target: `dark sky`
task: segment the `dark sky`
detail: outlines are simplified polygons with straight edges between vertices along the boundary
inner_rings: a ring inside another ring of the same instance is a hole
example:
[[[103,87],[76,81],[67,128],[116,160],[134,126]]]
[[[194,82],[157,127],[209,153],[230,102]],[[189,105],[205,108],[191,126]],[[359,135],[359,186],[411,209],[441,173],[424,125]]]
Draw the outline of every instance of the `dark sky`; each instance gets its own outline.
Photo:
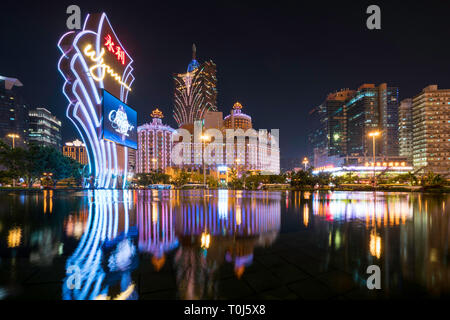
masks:
[[[196,42],[198,61],[213,59],[217,66],[218,84],[218,108],[227,114],[237,99],[244,105],[244,111],[253,117],[254,127],[267,129],[280,128],[281,157],[304,157],[307,146],[307,134],[311,124],[307,117],[308,111],[323,101],[327,93],[343,88],[356,88],[363,83],[386,83],[399,87],[401,99],[413,96],[428,84],[437,84],[443,88],[450,88],[450,4],[446,1],[422,1],[415,3],[408,1],[282,1],[258,2],[234,1],[113,1],[41,1],[29,2],[3,0],[0,6],[0,75],[19,78],[24,84],[23,92],[29,105],[47,107],[63,121],[63,141],[77,137],[65,115],[66,101],[61,91],[63,80],[55,67],[60,54],[56,45],[59,38],[66,30],[67,6],[75,3],[81,7],[83,19],[87,13],[106,12],[123,45],[134,59],[136,80],[128,104],[138,110],[138,124],[149,121],[151,112],[156,105],[165,113],[165,121],[174,126],[172,97],[173,91],[172,73],[185,71],[190,60],[192,43]],[[382,30],[371,31],[366,28],[366,9],[371,3],[381,6]]]

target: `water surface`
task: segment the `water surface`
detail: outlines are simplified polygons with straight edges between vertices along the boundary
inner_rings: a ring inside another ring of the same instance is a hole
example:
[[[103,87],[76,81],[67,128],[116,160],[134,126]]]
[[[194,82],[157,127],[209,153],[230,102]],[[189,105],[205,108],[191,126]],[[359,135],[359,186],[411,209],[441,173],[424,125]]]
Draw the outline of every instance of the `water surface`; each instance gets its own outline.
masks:
[[[450,217],[450,196],[413,193],[353,192],[256,192],[220,190],[216,191],[143,191],[98,190],[72,193],[62,191],[0,192],[0,299],[208,299],[327,299],[331,298],[362,299],[407,297],[418,298],[448,297],[450,290],[449,247]],[[378,265],[381,271],[381,290],[368,290],[366,285],[368,265]]]

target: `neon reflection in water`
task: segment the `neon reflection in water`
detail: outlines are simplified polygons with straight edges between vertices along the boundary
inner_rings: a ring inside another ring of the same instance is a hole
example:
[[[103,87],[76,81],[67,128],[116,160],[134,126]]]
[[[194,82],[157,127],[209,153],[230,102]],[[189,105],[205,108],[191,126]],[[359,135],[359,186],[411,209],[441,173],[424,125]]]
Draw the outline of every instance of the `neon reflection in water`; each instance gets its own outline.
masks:
[[[172,252],[179,298],[184,299],[217,298],[217,274],[221,265],[231,265],[236,276],[240,279],[246,267],[252,264],[254,247],[273,244],[280,230],[280,218],[281,198],[279,194],[270,195],[266,192],[252,193],[251,197],[246,197],[242,192],[216,191],[206,194],[202,192],[158,191],[144,191],[134,192],[135,198],[131,198],[131,192],[123,192],[123,199],[119,199],[119,191],[98,190],[89,192],[89,215],[77,248],[67,262],[67,276],[64,282],[63,291],[63,299],[130,299],[138,297],[130,274],[138,265],[137,251],[151,255],[154,268],[157,272],[165,265],[168,255]],[[74,227],[72,222],[65,227],[73,233]],[[77,284],[75,276],[78,269],[81,276]],[[136,226],[131,222],[135,216]],[[134,243],[136,237],[138,241],[137,247]],[[130,208],[135,208],[136,212],[131,212]],[[70,221],[77,221],[72,217]]]
[[[349,192],[343,193],[329,193],[325,196],[320,196],[317,191],[313,196],[313,210],[314,214],[323,217],[328,221],[338,220],[336,221],[358,220],[365,221],[367,227],[375,224],[379,225],[395,225],[404,224],[406,220],[411,219],[413,215],[413,209],[409,202],[409,194],[389,195],[389,200],[384,193],[363,192],[353,193]]]
[[[134,239],[138,236],[136,227],[130,227],[130,216],[129,209],[133,207],[129,192],[120,193],[124,199],[119,199],[119,192],[115,190],[97,190],[88,192],[89,203],[89,213],[86,228],[74,253],[66,262],[67,277],[63,281],[63,300],[109,299],[122,300],[137,299],[137,293],[134,284],[131,279],[131,272],[138,266],[137,251]]]
[[[175,267],[179,298],[184,299],[213,299],[218,298],[218,282],[217,278],[219,268],[225,261],[232,264],[236,276],[240,278],[244,272],[245,268],[253,263],[253,251],[256,246],[268,246],[274,242],[280,230],[280,214],[281,202],[280,193],[269,196],[266,192],[255,193],[249,198],[243,198],[243,193],[239,191],[233,192],[219,191],[208,197],[196,197],[191,194],[183,194],[180,201],[175,201],[174,208],[178,213],[176,223],[176,231],[181,245],[175,255]],[[191,201],[182,201],[185,196],[190,197]],[[176,199],[180,196],[177,192]]]
[[[139,250],[151,254],[155,270],[159,271],[166,262],[166,254],[174,252],[174,264],[179,298],[186,299],[216,298],[218,282],[216,278],[220,266],[226,262],[231,264],[237,277],[241,277],[246,267],[253,263],[253,251],[256,246],[266,246],[274,242],[279,232],[280,226],[280,195],[275,195],[268,197],[266,193],[255,193],[251,198],[245,199],[241,191],[231,192],[224,190],[207,192],[201,191],[184,192],[176,191],[157,191],[142,191],[138,192],[137,216],[139,235]]]
[[[448,257],[450,223],[448,207],[449,197],[445,195],[417,194],[413,193],[355,192],[343,192],[325,193],[314,192],[311,200],[312,214],[307,218],[308,224],[303,218],[303,225],[309,228],[309,237],[314,239],[314,244],[323,250],[323,270],[334,264],[351,273],[355,282],[365,288],[367,276],[366,267],[374,264],[381,266],[383,296],[405,293],[408,284],[413,283],[434,296],[448,293],[450,288]]]

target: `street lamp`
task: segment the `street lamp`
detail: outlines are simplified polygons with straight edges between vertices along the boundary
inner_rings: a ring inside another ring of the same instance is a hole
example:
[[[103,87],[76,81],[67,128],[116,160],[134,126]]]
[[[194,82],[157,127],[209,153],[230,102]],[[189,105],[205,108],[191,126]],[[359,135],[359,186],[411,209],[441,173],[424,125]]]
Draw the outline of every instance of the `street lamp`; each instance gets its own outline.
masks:
[[[156,172],[157,170],[156,165],[157,159],[156,158],[152,158],[153,166],[153,168]]]
[[[307,170],[307,166],[309,162],[307,157],[304,158],[302,163],[303,163],[305,167],[305,172]]]
[[[17,139],[21,137],[17,134],[12,133],[7,135],[9,138],[12,138],[12,147],[14,150],[15,146],[15,141],[16,137]]]
[[[380,131],[374,131],[369,133],[369,137],[372,137],[373,145],[373,185],[375,188],[376,184],[375,165],[375,141],[376,137],[377,137],[381,134]]]
[[[205,160],[206,149],[205,145],[206,141],[209,141],[210,137],[206,135],[202,135],[201,138],[201,139],[203,142],[203,177],[204,175],[203,183],[206,187],[206,177]]]

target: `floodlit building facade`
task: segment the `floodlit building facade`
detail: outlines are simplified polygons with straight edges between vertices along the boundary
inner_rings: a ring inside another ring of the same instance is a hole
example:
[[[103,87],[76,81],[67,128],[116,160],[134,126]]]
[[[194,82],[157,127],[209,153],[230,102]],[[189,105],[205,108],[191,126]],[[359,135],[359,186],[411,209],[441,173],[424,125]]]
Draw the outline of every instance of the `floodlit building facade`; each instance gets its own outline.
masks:
[[[241,129],[245,131],[252,128],[252,120],[250,116],[242,112],[242,108],[243,108],[242,104],[238,102],[236,102],[233,106],[231,113],[224,118],[224,125],[225,129]]]
[[[85,165],[89,163],[88,158],[88,157],[85,145],[79,140],[77,139],[72,142],[66,142],[64,146],[63,147],[63,155],[71,158],[75,160],[81,164]]]
[[[438,85],[429,85],[419,94],[413,98],[412,105],[413,141],[412,149],[413,157],[413,165],[416,170],[430,171],[441,174],[448,175],[450,171],[450,89],[438,89]]]
[[[175,130],[169,126],[162,124],[163,114],[160,110],[156,109],[151,113],[152,122],[139,126],[137,130],[138,134],[138,145],[136,165],[136,173],[147,173],[156,171],[160,171],[164,172],[167,168],[171,166],[171,156],[173,143],[172,140],[172,135]]]

